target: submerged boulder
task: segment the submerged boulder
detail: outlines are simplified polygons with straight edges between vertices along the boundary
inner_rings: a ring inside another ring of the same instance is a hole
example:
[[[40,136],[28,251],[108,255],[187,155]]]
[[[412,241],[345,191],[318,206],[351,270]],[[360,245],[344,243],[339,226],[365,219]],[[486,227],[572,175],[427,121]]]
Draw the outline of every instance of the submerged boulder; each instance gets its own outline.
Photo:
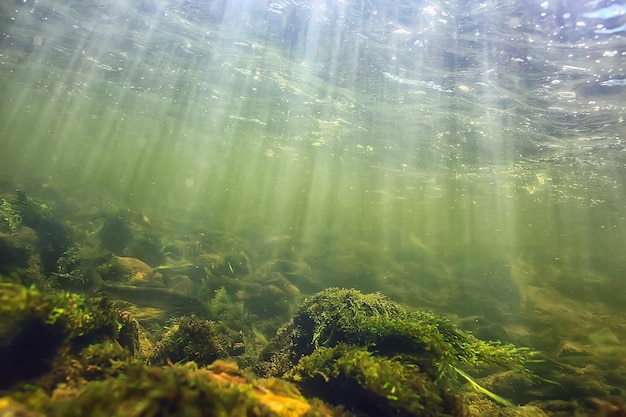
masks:
[[[305,395],[316,396],[335,404],[344,404],[365,415],[435,416],[467,416],[467,409],[459,395],[454,394],[451,383],[458,375],[469,378],[460,368],[471,369],[487,363],[525,372],[525,364],[529,356],[527,351],[513,346],[482,341],[456,327],[448,320],[428,312],[408,310],[380,293],[364,294],[352,289],[329,288],[307,299],[297,312],[289,324],[282,328],[261,355],[256,371],[267,376],[282,376],[299,383]],[[506,400],[484,390],[492,398],[506,404]]]
[[[104,340],[115,338],[117,333],[117,314],[107,306],[107,301],[103,299],[88,300],[77,294],[67,292],[51,293],[44,293],[33,286],[29,287],[3,279],[0,283],[0,356],[2,363],[2,377],[0,381],[0,389],[9,388],[21,382],[44,374],[50,370],[60,357],[71,351],[76,351],[92,343],[99,343]]]

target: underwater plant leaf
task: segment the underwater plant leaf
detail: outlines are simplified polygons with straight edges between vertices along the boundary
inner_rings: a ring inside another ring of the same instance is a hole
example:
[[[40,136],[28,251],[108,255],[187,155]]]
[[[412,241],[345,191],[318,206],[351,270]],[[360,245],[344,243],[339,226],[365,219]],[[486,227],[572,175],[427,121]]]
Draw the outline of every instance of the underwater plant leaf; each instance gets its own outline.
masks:
[[[488,390],[476,382],[467,374],[461,370],[454,366],[452,366],[456,373],[458,374],[468,381],[474,390],[487,396],[495,401],[500,404],[506,407],[513,407],[514,404],[502,397]]]

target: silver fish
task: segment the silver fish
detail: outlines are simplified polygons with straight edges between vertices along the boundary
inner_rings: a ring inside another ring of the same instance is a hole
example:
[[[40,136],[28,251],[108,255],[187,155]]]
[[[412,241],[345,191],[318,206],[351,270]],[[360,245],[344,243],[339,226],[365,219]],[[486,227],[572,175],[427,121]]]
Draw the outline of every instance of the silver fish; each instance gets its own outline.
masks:
[[[119,284],[111,284],[104,282],[98,273],[94,271],[91,274],[91,279],[95,287],[96,291],[104,293],[114,298],[123,300],[139,306],[150,307],[175,312],[179,314],[195,314],[205,317],[208,315],[208,308],[200,300],[169,289],[153,287],[147,287]]]

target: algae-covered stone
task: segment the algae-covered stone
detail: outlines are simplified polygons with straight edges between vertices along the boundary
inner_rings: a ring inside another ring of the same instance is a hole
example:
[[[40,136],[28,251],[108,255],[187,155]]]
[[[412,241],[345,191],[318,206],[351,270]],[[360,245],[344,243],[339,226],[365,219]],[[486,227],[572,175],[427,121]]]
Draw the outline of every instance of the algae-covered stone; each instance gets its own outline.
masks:
[[[170,329],[156,345],[150,363],[157,365],[165,365],[167,361],[178,362],[194,361],[201,366],[207,365],[216,360],[243,353],[244,349],[242,333],[231,330],[222,324],[206,320],[193,316],[186,316],[178,319],[176,324]]]
[[[45,203],[27,196],[23,191],[17,191],[15,200],[10,203],[15,209],[15,213],[19,213],[19,224],[26,226],[34,230],[38,236],[38,249],[40,253],[41,265],[45,272],[52,272],[56,271],[58,260],[71,245],[73,240],[72,231],[67,221],[58,216],[54,210]]]
[[[379,293],[365,294],[349,289],[329,288],[307,299],[287,326],[283,327],[260,356],[261,361],[256,368],[258,372],[267,376],[284,376],[300,383],[306,395],[317,396],[334,404],[344,404],[367,416],[389,415],[412,416],[466,416],[467,410],[460,398],[451,391],[453,377],[460,375],[469,378],[460,368],[470,369],[485,364],[501,365],[508,369],[523,370],[528,356],[526,350],[507,345],[482,341],[456,327],[448,320],[428,312],[408,310]],[[484,390],[492,398],[500,398]]]
[[[333,403],[339,403],[345,406],[373,416],[380,416],[384,415],[433,417],[438,416],[467,416],[468,411],[460,396],[454,394],[442,384],[435,382],[417,367],[409,365],[397,360],[375,355],[366,348],[341,343],[332,348],[318,348],[311,355],[303,357],[290,374],[291,379],[298,381],[308,395],[319,397]]]
[[[19,284],[2,280],[0,284],[0,356],[2,363],[2,375],[0,387],[6,388],[21,380],[42,374],[48,371],[53,359],[62,350],[76,350],[93,343],[98,343],[107,338],[114,339],[117,331],[117,321],[116,314],[108,308],[104,299],[88,300],[79,295],[65,292],[57,293],[43,293],[33,286],[27,288]]]
[[[428,312],[408,310],[379,293],[367,294],[351,289],[330,288],[306,299],[289,324],[281,329],[260,358],[266,362],[259,367],[261,371],[274,376],[287,372],[304,356],[312,353],[317,347],[333,347],[340,343],[371,347],[380,354],[391,357],[398,356],[419,366],[437,380],[450,369],[449,365],[460,365],[475,366],[485,363],[497,364],[512,368],[523,369],[527,356],[526,351],[512,346],[485,342],[458,328],[447,319]]]

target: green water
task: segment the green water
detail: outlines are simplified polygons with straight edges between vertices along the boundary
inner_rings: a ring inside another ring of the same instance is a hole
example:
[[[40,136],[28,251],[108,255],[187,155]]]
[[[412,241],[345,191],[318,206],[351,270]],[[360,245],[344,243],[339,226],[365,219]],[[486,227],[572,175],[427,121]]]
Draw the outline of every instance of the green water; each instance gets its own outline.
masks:
[[[461,13],[462,4],[423,22],[421,32],[407,24],[392,27],[356,7],[340,7],[335,21],[321,20],[297,36],[285,29],[284,17],[249,2],[226,8],[225,17],[193,19],[193,11],[165,2],[155,10],[114,3],[86,4],[51,2],[34,4],[3,6],[0,75],[0,171],[33,195],[54,188],[55,198],[75,200],[83,213],[132,209],[146,215],[168,240],[188,238],[199,230],[226,232],[246,241],[257,262],[284,258],[304,265],[315,285],[300,288],[353,287],[366,291],[380,291],[401,302],[447,314],[482,336],[506,339],[558,355],[564,340],[588,348],[591,363],[600,347],[619,357],[624,339],[626,217],[623,86],[597,85],[622,72],[617,36],[589,37],[559,42],[551,35],[549,17],[533,26],[537,4]],[[419,34],[403,39],[400,26]],[[626,389],[623,377],[613,384]]]

